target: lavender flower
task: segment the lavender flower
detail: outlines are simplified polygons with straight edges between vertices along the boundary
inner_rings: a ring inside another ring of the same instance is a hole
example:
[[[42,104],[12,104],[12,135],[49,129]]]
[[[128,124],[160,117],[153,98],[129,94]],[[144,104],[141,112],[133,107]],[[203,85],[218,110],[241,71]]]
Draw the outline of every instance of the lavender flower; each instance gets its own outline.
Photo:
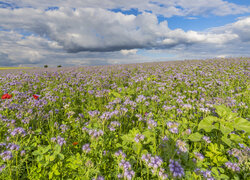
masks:
[[[184,174],[184,170],[180,164],[176,161],[172,160],[170,160],[170,162],[169,166],[170,170],[175,178],[177,177],[182,178],[182,176],[186,175]]]
[[[205,136],[204,135],[202,139],[206,141],[206,143],[211,143],[210,138],[211,137]]]
[[[161,167],[158,173],[158,177],[162,180],[164,180],[168,178],[168,175],[164,173],[164,169],[162,168]]]
[[[115,131],[117,127],[119,127],[121,124],[117,121],[112,121],[109,126],[110,131]]]
[[[13,157],[12,154],[12,152],[10,151],[4,151],[4,152],[0,154],[0,155],[4,161],[9,160]]]
[[[0,165],[0,172],[1,172],[5,169],[6,165],[4,163],[1,167]]]
[[[6,148],[12,150],[16,150],[17,152],[20,148],[20,146],[13,143],[11,143],[7,145]]]
[[[237,163],[227,162],[226,161],[225,165],[227,168],[235,172],[237,171],[238,173],[240,170],[240,168],[238,164]]]
[[[147,122],[148,126],[148,129],[152,129],[157,126],[157,122],[151,119],[150,118]]]
[[[17,127],[19,128],[15,128],[10,134],[13,136],[20,135],[25,136],[27,134],[25,130],[21,127]]]
[[[63,124],[60,126],[60,128],[63,134],[64,133],[66,133],[64,132],[68,129],[67,125]]]
[[[168,127],[170,132],[172,132],[174,134],[178,134],[179,131],[178,130],[179,123],[175,122],[173,122],[169,121],[167,124]]]
[[[180,140],[177,140],[176,143],[177,148],[178,147],[181,152],[186,153],[188,150],[186,146],[188,145],[184,142]]]
[[[24,156],[26,153],[25,149],[24,151],[23,149],[20,153],[21,156]]]
[[[101,176],[96,177],[98,178],[94,178],[91,180],[105,180],[105,178]]]
[[[87,153],[91,151],[90,145],[88,144],[86,144],[82,146],[82,150]]]
[[[135,173],[133,170],[125,170],[124,173],[125,180],[126,179],[130,180],[134,177]]]
[[[139,143],[139,141],[143,141],[144,139],[144,135],[140,134],[136,134],[136,136],[134,140],[135,140],[135,142]]]
[[[205,160],[204,159],[204,156],[200,153],[196,152],[194,153],[197,159],[201,161]]]
[[[93,138],[97,138],[103,135],[105,133],[101,130],[97,131],[96,129],[92,130],[92,129],[88,131],[88,134]]]
[[[113,154],[117,157],[121,156],[123,158],[127,157],[126,156],[125,152],[124,154],[122,150],[120,150],[114,153],[116,154]]]
[[[57,139],[56,137],[52,137],[51,140],[53,142],[57,142],[57,145],[58,143],[61,147],[63,144],[66,144],[66,141],[64,140],[65,139],[60,136],[57,136]]]

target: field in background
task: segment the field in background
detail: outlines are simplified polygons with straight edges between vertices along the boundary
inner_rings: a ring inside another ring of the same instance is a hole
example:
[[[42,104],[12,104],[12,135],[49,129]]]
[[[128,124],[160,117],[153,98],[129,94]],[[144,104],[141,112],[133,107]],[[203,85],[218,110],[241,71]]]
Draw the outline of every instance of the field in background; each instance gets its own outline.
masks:
[[[197,61],[184,61],[84,67],[43,68],[25,69],[8,69],[0,71],[0,179],[52,179],[101,180],[105,179],[144,180],[178,179],[199,180],[232,179],[236,180],[249,179],[250,146],[250,95],[249,70],[250,58]]]
[[[33,67],[0,67],[0,70],[5,70],[18,69],[33,69]]]

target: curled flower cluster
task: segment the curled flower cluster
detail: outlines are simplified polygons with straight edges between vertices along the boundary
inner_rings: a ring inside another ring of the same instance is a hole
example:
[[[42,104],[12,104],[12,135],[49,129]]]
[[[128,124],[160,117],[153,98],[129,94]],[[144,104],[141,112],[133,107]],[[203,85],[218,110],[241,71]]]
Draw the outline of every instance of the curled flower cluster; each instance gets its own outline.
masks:
[[[25,130],[21,127],[18,127],[14,129],[10,134],[13,136],[19,135],[24,136],[27,134]]]
[[[117,121],[112,121],[108,127],[109,127],[110,131],[115,131],[117,127],[119,127],[121,124]]]
[[[97,138],[103,135],[105,133],[101,130],[99,130],[99,131],[95,129],[92,129],[88,130],[88,133],[91,137],[96,139]]]
[[[12,152],[10,151],[5,151],[0,154],[0,155],[4,161],[6,161],[12,159],[13,155],[12,157]]]
[[[141,158],[141,159],[145,164],[147,167],[151,169],[152,173],[156,175],[161,179],[167,179],[168,176],[167,175],[164,171],[166,171],[162,168],[161,168],[163,161],[159,156],[153,156],[150,154],[143,154]]]
[[[157,122],[151,119],[148,119],[147,121],[148,129],[152,129],[157,126]]]
[[[168,123],[167,121],[167,125],[168,127],[170,132],[174,134],[178,134],[179,131],[178,130],[179,123],[175,122],[173,122],[169,121]]]
[[[207,170],[203,171],[205,170],[200,170],[199,168],[195,169],[194,173],[195,172],[197,174],[198,174],[202,175],[204,179],[209,180],[215,180],[212,175],[212,174],[210,170]]]
[[[177,140],[176,143],[176,145],[181,152],[186,153],[188,150],[186,146],[188,145],[183,141],[179,140]]]
[[[135,140],[135,142],[139,143],[139,142],[144,140],[144,135],[140,134],[136,134],[136,136],[134,140]]]
[[[126,157],[126,154],[122,152],[124,151],[120,150],[114,153],[116,154],[113,154],[117,157],[121,156],[123,159]]]
[[[95,117],[99,115],[101,113],[97,110],[93,110],[95,111],[89,111],[88,113],[91,117]]]
[[[18,151],[20,148],[20,146],[13,143],[9,143],[6,147],[7,149],[14,150]]]
[[[176,177],[182,178],[185,174],[184,175],[184,170],[180,164],[176,161],[172,160],[170,160],[170,162],[169,166],[170,170],[173,175],[173,177],[177,178]]]
[[[227,168],[235,172],[237,171],[238,173],[240,170],[240,168],[238,163],[226,162],[225,165]]]
[[[205,160],[204,159],[204,156],[200,153],[196,152],[194,153],[196,158],[201,161]]]
[[[127,161],[126,161],[123,159],[122,159],[119,164],[119,167],[122,168],[124,173],[122,174],[118,174],[118,178],[122,178],[123,177],[126,179],[130,180],[134,177],[135,173],[131,168],[132,168],[131,164]]]
[[[86,144],[82,146],[82,150],[87,153],[91,151],[90,144]]]
[[[53,142],[57,142],[57,145],[58,143],[61,147],[63,144],[66,144],[66,141],[64,140],[65,139],[60,136],[57,136],[57,139],[56,137],[52,137],[51,140]]]
[[[206,136],[202,136],[204,137],[201,139],[205,140],[206,143],[211,143],[210,137]]]
[[[98,176],[97,178],[93,178],[92,180],[104,180],[106,179],[102,176]]]

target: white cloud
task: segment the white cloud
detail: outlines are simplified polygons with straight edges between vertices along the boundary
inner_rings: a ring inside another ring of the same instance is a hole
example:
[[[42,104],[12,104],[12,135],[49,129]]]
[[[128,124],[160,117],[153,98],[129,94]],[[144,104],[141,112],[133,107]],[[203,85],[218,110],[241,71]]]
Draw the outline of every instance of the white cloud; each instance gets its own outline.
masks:
[[[132,54],[136,54],[138,50],[136,49],[131,49],[129,50],[123,49],[119,52],[121,52],[121,54],[125,55]]]
[[[51,63],[52,58],[54,64],[66,64],[70,65],[74,63],[95,65],[99,62],[104,64],[147,61],[151,59],[137,54],[138,49],[155,50],[163,51],[164,53],[177,55],[176,59],[182,59],[196,57],[208,57],[211,55],[217,56],[226,55],[230,56],[239,55],[249,55],[250,39],[250,16],[240,19],[233,23],[220,27],[212,28],[202,32],[192,31],[185,31],[181,29],[169,29],[167,21],[159,23],[157,17],[157,13],[165,17],[170,17],[174,15],[185,16],[190,16],[210,14],[220,15],[237,14],[248,12],[250,8],[245,6],[241,6],[221,0],[215,0],[211,1],[199,0],[194,1],[174,0],[167,1],[159,0],[155,1],[135,0],[120,1],[116,0],[103,0],[101,6],[99,1],[94,0],[74,1],[64,0],[52,1],[44,0],[42,4],[40,1],[22,0],[14,1],[8,0],[5,2],[15,4],[21,8],[16,9],[0,8],[0,27],[8,31],[0,31],[0,64],[16,65],[21,64],[42,64]],[[125,10],[132,8],[138,8],[142,13],[138,15],[127,15],[110,11],[113,8],[121,8]],[[46,7],[59,6],[59,10],[53,10],[45,11]],[[144,12],[145,10],[152,11],[152,13]],[[21,35],[27,33],[33,35]]]

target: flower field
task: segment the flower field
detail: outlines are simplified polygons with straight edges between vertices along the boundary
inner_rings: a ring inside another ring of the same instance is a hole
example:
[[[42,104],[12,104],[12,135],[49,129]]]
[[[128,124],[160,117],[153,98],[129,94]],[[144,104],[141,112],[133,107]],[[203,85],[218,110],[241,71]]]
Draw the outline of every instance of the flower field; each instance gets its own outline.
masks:
[[[131,179],[135,180],[143,179],[147,180],[162,179],[209,179],[233,179],[238,180],[250,178],[250,115],[249,111],[250,101],[249,68],[250,58],[239,58],[237,59],[219,59],[200,61],[185,61],[126,65],[100,66],[76,68],[11,70],[0,71],[0,179],[4,180],[19,179],[60,179],[71,180]]]

